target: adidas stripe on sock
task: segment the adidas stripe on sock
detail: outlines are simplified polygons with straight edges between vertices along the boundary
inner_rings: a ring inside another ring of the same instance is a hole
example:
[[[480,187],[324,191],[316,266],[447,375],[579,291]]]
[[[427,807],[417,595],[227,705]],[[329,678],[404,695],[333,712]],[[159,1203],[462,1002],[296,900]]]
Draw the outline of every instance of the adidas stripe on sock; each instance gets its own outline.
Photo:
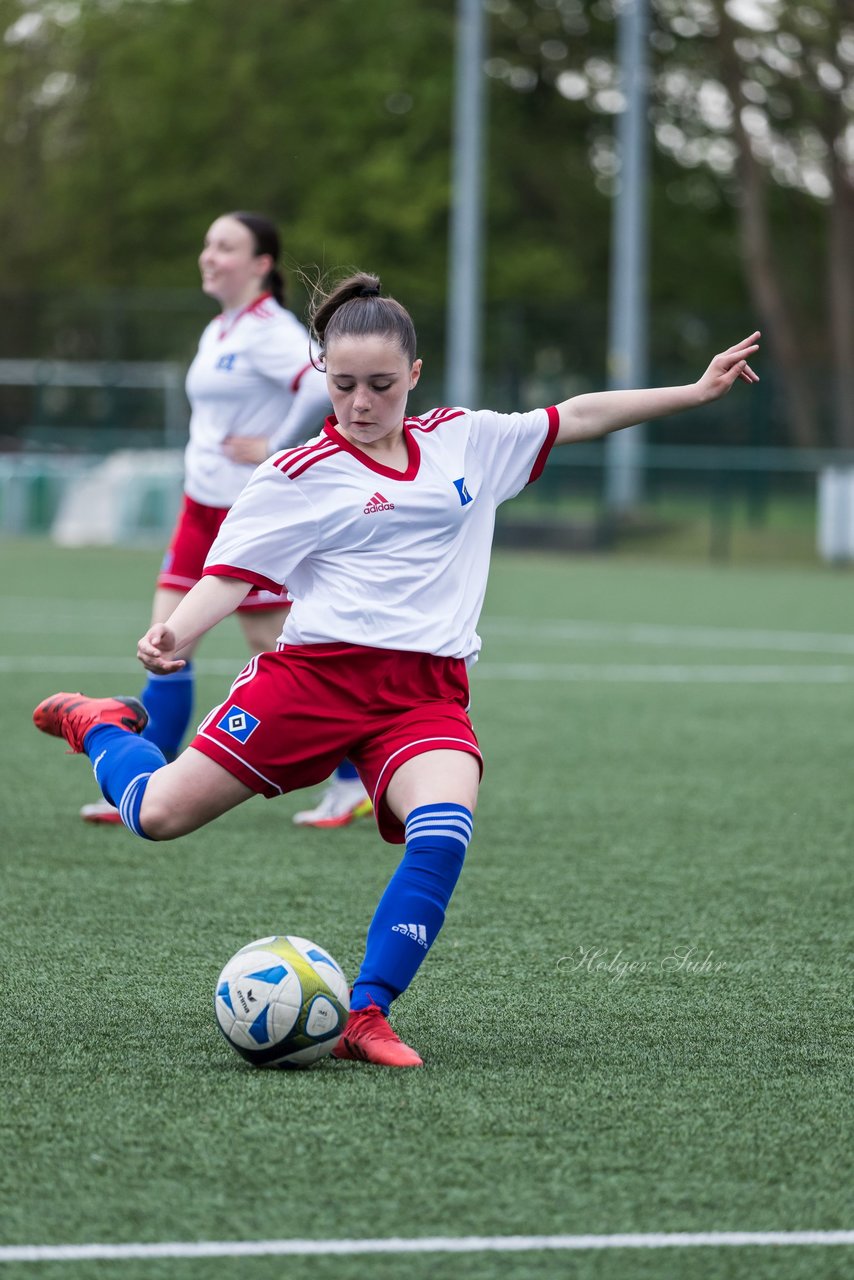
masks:
[[[95,777],[106,799],[116,807],[125,826],[138,836],[149,839],[141,826],[140,813],[145,791],[150,775],[166,763],[163,753],[154,743],[115,725],[96,725],[85,734],[84,749],[92,762]]]
[[[386,1014],[392,1000],[407,988],[442,927],[447,906],[460,874],[473,827],[472,813],[463,806],[454,804],[434,804],[419,807],[411,812],[406,823],[406,850],[379,903],[368,931],[364,961],[353,989],[351,1008],[357,1010],[375,1002]]]

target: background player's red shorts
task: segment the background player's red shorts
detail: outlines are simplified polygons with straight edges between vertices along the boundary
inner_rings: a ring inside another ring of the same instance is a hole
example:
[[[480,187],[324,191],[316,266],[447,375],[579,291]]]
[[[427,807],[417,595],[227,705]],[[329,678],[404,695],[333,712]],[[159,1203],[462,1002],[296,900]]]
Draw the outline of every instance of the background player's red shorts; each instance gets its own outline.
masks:
[[[203,505],[184,495],[182,507],[157,579],[157,587],[187,592],[201,579],[205,560],[229,509]],[[291,602],[286,590],[279,594],[253,587],[236,612],[254,612],[288,607]]]
[[[229,697],[206,717],[190,745],[210,758],[255,791],[269,797],[323,782],[346,756],[354,763],[373,802],[380,834],[390,843],[404,843],[404,827],[383,802],[388,784],[396,769],[413,757],[437,749],[454,749],[482,757],[467,712],[469,692],[465,663],[460,659],[342,644],[288,646],[253,658],[233,683]]]

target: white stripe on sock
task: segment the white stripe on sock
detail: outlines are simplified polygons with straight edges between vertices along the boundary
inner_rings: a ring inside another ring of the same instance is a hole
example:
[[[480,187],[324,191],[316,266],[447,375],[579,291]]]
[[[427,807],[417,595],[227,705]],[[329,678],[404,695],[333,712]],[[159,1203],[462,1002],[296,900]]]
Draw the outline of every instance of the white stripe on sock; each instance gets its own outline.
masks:
[[[460,844],[465,852],[473,834],[473,820],[467,813],[448,809],[412,816],[406,821],[405,834],[406,842],[434,839],[450,840]]]
[[[125,789],[119,803],[119,814],[125,826],[135,834],[144,838],[144,834],[138,823],[133,821],[133,805],[138,792],[152,775],[153,770],[143,774],[137,775]]]

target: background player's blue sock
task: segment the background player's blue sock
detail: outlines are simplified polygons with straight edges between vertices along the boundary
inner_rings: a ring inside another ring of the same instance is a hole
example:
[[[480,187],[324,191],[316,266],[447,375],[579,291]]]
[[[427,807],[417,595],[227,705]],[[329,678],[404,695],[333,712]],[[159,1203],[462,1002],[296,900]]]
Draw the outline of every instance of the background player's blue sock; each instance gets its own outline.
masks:
[[[186,666],[175,672],[166,675],[149,672],[146,685],[141,694],[141,700],[149,716],[149,722],[141,736],[157,745],[168,761],[174,759],[178,753],[191,718],[194,696],[194,670],[191,662],[187,662]]]
[[[442,927],[446,908],[459,876],[473,827],[472,813],[462,805],[445,803],[421,806],[410,813],[406,823],[406,851],[380,901],[368,931],[365,957],[353,989],[351,1009],[364,1009],[373,1001],[387,1014],[391,1000],[407,988]]]
[[[336,769],[334,775],[335,779],[339,781],[351,781],[359,778],[358,771],[351,761],[344,759]]]
[[[151,774],[167,762],[157,745],[116,725],[95,725],[85,734],[83,746],[92,763],[96,779],[106,799],[118,809],[123,822],[133,833],[148,839],[140,823],[140,811],[145,790]]]

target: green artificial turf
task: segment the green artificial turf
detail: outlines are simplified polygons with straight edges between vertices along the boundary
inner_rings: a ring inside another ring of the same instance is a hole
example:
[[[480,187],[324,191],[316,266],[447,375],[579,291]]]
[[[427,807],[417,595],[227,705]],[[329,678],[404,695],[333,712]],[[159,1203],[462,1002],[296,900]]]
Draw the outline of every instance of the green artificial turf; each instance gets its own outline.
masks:
[[[851,704],[854,686],[852,575],[827,571],[735,569],[503,554],[496,557],[483,625],[484,657],[472,676],[474,720],[488,761],[472,846],[443,934],[393,1018],[397,1029],[426,1057],[423,1071],[397,1072],[329,1061],[307,1072],[254,1071],[227,1048],[211,1015],[214,980],[229,955],[252,938],[289,931],[318,940],[354,975],[370,913],[400,851],[381,843],[370,821],[332,833],[293,828],[289,818],[307,796],[252,801],[209,828],[167,845],[80,823],[76,809],[96,794],[88,763],[32,729],[31,707],[55,688],[136,692],[135,637],[144,629],[156,557],[145,552],[60,551],[43,542],[0,543],[3,821],[1,1244],[819,1229],[852,1228]],[[1,1264],[0,1280],[327,1277],[603,1277],[829,1277],[854,1267],[850,1248],[689,1250]],[[231,619],[205,641],[199,665],[199,714],[221,699],[244,658],[239,632]]]

